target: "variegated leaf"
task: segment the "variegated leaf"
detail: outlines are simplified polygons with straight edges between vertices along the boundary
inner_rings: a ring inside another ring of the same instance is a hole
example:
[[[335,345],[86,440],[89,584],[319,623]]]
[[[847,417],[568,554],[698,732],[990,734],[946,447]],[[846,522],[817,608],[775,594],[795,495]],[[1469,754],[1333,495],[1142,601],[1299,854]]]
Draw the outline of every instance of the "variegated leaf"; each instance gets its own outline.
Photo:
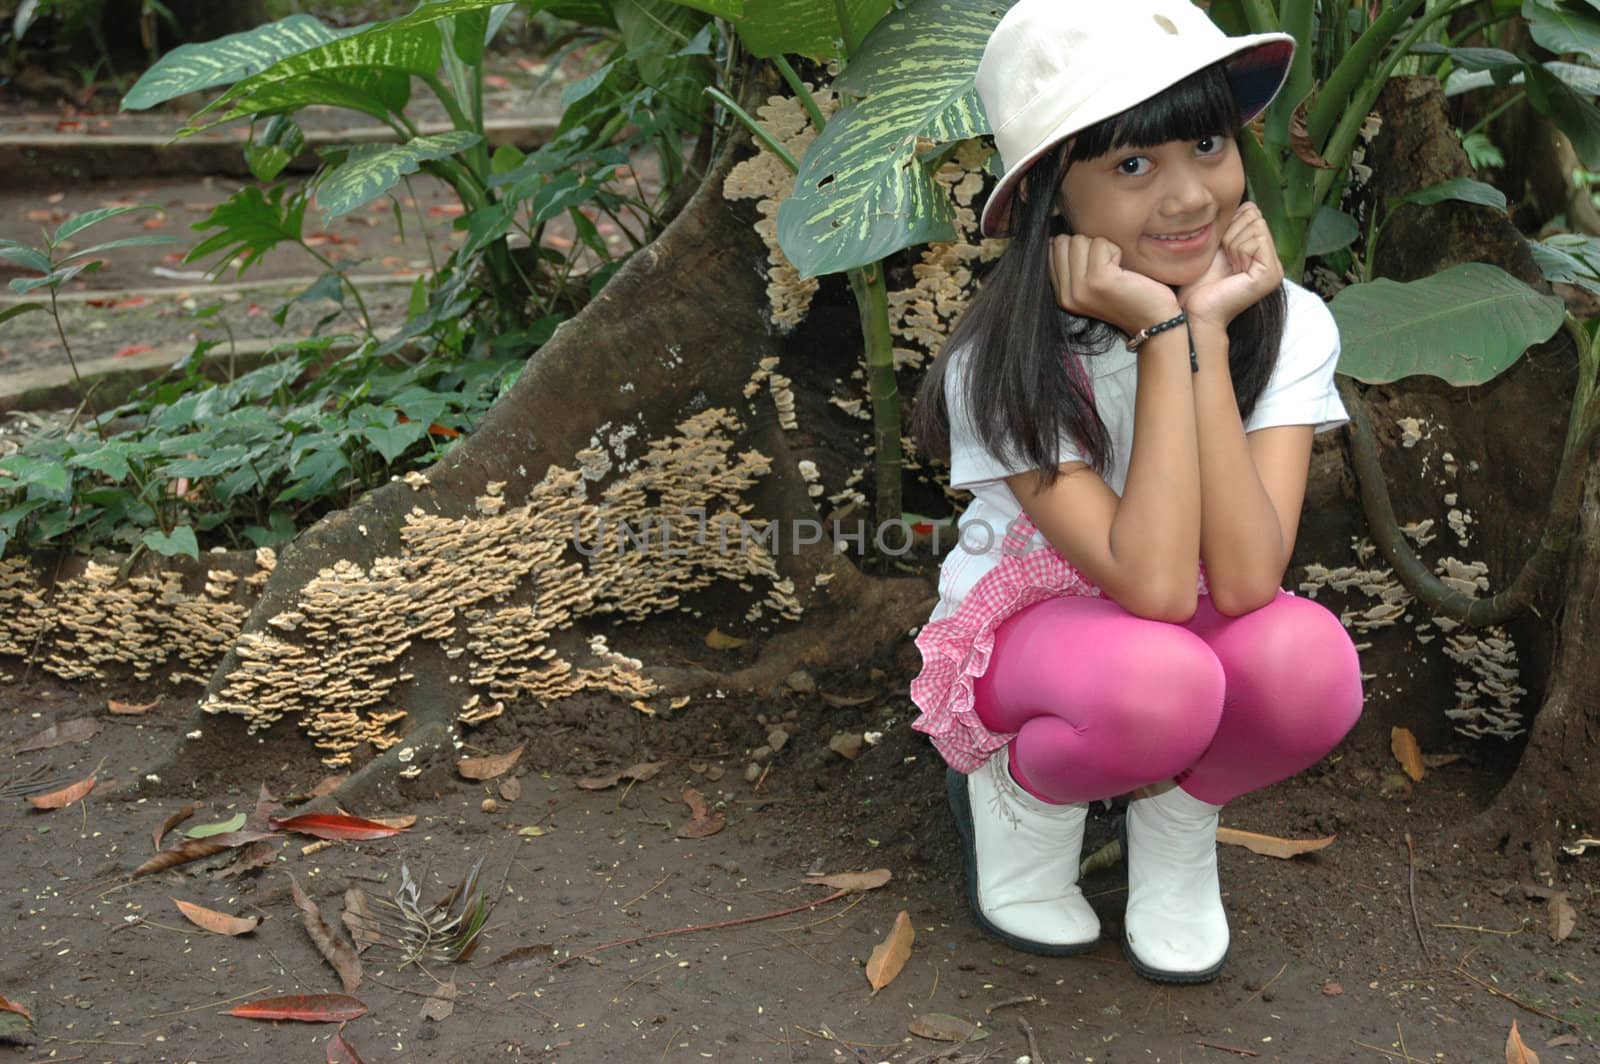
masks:
[[[221,85],[227,85],[262,72],[284,58],[310,50],[354,31],[329,28],[310,15],[296,14],[264,26],[201,43],[185,44],[167,53],[139,79],[121,103],[124,110],[142,110],[186,94]]]
[[[471,148],[482,139],[479,134],[462,131],[450,131],[439,134],[418,137],[404,144],[388,145],[364,145],[355,147],[344,162],[330,170],[317,186],[316,197],[317,206],[329,219],[356,209],[387,192],[403,177],[417,171],[424,162],[445,159]]]
[[[818,59],[841,57],[844,53],[846,35],[839,18],[840,0],[757,0],[747,6],[746,15],[736,23],[739,35],[752,54],[764,58],[789,53],[799,54]],[[892,0],[843,0],[843,6],[850,23],[850,30],[856,39],[864,38],[892,7]],[[697,2],[694,6],[708,7]]]
[[[836,114],[805,155],[792,197],[780,206],[777,232],[782,249],[804,278],[856,268],[918,243],[954,239],[953,207],[917,151],[986,133],[989,126],[974,88],[976,68],[989,35],[1007,5],[986,0],[922,0],[903,12],[891,12],[873,30],[846,74],[834,83],[837,90],[862,97]]]
[[[1566,310],[1561,298],[1543,295],[1501,269],[1485,263],[1468,262],[1407,284],[1382,279],[1346,287],[1329,304],[1338,327],[1342,349],[1338,371],[1367,383],[1382,383],[1422,374],[1437,376],[1456,386],[1482,385],[1513,364],[1529,347],[1550,338],[1561,325]]]

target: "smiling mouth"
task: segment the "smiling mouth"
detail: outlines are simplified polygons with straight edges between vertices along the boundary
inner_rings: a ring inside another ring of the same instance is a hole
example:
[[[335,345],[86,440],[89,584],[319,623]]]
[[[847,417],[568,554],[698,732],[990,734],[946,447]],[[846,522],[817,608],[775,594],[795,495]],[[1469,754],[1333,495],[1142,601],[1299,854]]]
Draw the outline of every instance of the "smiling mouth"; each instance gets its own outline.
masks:
[[[1190,240],[1203,234],[1209,227],[1209,223],[1206,225],[1183,233],[1171,234],[1160,234],[1152,235],[1152,239],[1175,241],[1179,241]]]

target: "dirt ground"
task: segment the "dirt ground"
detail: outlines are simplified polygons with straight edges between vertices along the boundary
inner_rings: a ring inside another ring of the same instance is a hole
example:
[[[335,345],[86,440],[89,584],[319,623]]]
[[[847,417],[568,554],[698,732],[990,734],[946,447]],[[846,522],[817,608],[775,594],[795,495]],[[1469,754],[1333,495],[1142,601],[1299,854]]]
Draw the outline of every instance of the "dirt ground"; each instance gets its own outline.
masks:
[[[1116,948],[1125,883],[1120,865],[1085,881],[1107,940],[1087,957],[1056,959],[1023,955],[978,934],[968,914],[938,758],[912,730],[903,668],[826,673],[757,701],[705,700],[653,719],[605,698],[520,708],[468,735],[468,755],[527,748],[506,777],[469,783],[441,764],[404,785],[402,808],[350,812],[415,815],[412,830],[380,841],[336,843],[307,854],[307,836],[280,837],[271,866],[226,879],[212,872],[229,855],[130,880],[127,873],[152,854],[152,832],[186,803],[199,808],[168,835],[254,809],[262,782],[280,797],[307,793],[325,775],[287,725],[254,740],[261,775],[209,784],[166,778],[151,799],[136,790],[192,727],[193,694],[146,684],[64,685],[10,660],[0,707],[0,788],[39,770],[64,783],[99,774],[87,800],[48,812],[0,789],[0,895],[7,899],[0,994],[32,1011],[34,1045],[0,1049],[0,1061],[324,1061],[334,1026],[238,1019],[221,1012],[258,996],[339,992],[340,980],[314,949],[289,894],[292,874],[336,927],[347,887],[380,899],[396,891],[403,861],[436,901],[481,857],[496,904],[475,954],[466,963],[402,967],[392,946],[372,945],[356,995],[370,1010],[342,1031],[363,1060],[914,1061],[1502,1061],[1512,1022],[1543,1063],[1600,1060],[1600,947],[1595,854],[1561,861],[1553,884],[1526,881],[1524,861],[1451,833],[1491,797],[1497,780],[1465,759],[1434,770],[1406,796],[1383,744],[1357,738],[1304,776],[1239,800],[1225,811],[1224,825],[1297,838],[1339,835],[1315,855],[1280,861],[1226,845],[1221,858],[1235,947],[1221,979],[1203,987],[1160,987],[1134,975]],[[904,910],[916,937],[903,972],[874,996],[863,965]],[[886,887],[803,908],[831,894],[805,875],[878,868],[893,872]],[[188,925],[173,899],[262,920],[253,932],[231,939]],[[939,1012],[978,1024],[981,1040],[941,1044],[909,1033],[912,1021]],[[680,838],[691,787],[726,817],[726,828],[703,839]],[[100,727],[84,740],[21,754],[16,748],[52,724],[86,718]],[[648,781],[586,791],[575,780],[657,760],[666,764]],[[1576,928],[1560,943],[1550,934],[1550,890],[1566,892]],[[786,915],[611,947],[615,940],[797,909]],[[454,981],[459,997],[442,1021],[421,1016],[438,983]],[[854,761],[829,750],[836,733],[878,733]],[[166,696],[144,716],[110,715],[107,698],[139,702]],[[772,724],[789,736],[749,779],[752,750],[772,744]],[[1090,846],[1111,837],[1113,810],[1092,817]]]

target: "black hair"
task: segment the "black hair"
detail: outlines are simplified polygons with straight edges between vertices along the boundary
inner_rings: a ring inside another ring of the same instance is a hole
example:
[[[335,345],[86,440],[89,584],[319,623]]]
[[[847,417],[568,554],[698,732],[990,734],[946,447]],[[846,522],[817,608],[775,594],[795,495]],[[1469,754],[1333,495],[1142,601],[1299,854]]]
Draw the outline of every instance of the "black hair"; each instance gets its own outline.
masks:
[[[953,352],[969,347],[962,386],[965,409],[985,449],[1007,461],[1020,460],[1037,469],[1049,484],[1058,473],[1060,438],[1064,433],[1102,476],[1111,461],[1112,441],[1094,406],[1081,356],[1104,354],[1122,335],[1108,323],[1060,310],[1049,274],[1050,236],[1066,223],[1056,209],[1056,192],[1070,163],[1092,160],[1116,148],[1150,148],[1170,141],[1241,135],[1238,107],[1220,62],[1192,74],[1157,95],[1076,134],[1069,150],[1059,146],[1042,156],[1022,177],[1009,209],[1010,242],[926,374],[917,395],[911,428],[924,455],[949,457],[949,429],[944,390],[945,369]],[[1230,372],[1242,419],[1248,419],[1274,367],[1283,332],[1287,301],[1282,286],[1236,316],[1228,327]]]

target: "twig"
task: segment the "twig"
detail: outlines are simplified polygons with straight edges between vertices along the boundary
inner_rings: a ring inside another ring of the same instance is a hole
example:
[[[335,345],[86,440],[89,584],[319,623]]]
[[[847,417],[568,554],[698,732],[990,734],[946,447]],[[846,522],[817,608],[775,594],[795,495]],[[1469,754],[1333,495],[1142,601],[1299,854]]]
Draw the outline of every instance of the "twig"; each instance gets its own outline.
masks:
[[[673,873],[669,872],[644,892],[619,906],[620,909],[625,910],[636,902],[640,901],[652,893],[670,879]]]
[[[1380,1047],[1352,1040],[1355,1045],[1390,1057],[1394,1057],[1408,1064],[1428,1064],[1426,1062],[1403,1053],[1399,1053]]]
[[[1418,940],[1425,962],[1431,965],[1432,961],[1424,937],[1416,900],[1415,883],[1415,860],[1414,849],[1411,836],[1408,831],[1404,836],[1408,854],[1408,891],[1411,911]]]
[[[1246,999],[1246,1005],[1257,997],[1263,995],[1268,988],[1281,977],[1287,967],[1287,962],[1285,962],[1274,976],[1263,984],[1251,997]]]
[[[940,970],[936,965],[935,970],[934,980],[928,996],[927,1000],[931,1002],[936,994],[940,978]]]
[[[1505,936],[1514,936],[1526,929],[1526,920],[1516,929],[1507,931],[1478,926],[1446,923],[1435,923],[1430,926],[1439,929],[1451,929],[1491,934]]]
[[[1044,1059],[1039,1050],[1034,1031],[1031,1025],[1024,1016],[1018,1016],[1018,1025],[1025,1035],[1029,1048],[1030,1059],[1033,1064],[1044,1064]]]
[[[759,778],[755,784],[753,790],[754,793],[759,793],[772,765],[770,763],[764,766]]]
[[[810,903],[774,912],[726,921],[655,932],[602,944],[580,954],[574,954],[555,962],[555,967],[564,967],[578,960],[586,959],[601,951],[663,937],[736,926],[780,917],[812,909],[836,901],[851,892],[845,889],[840,889],[825,897]]]
[[[985,1015],[991,1015],[999,1009],[1024,1004],[1038,1002],[1038,995],[1027,994],[1001,1000],[985,1008]]]
[[[146,1019],[151,1019],[209,1009],[230,1003],[262,993],[272,988],[272,984],[268,984],[256,990],[212,1003],[150,1014]]]
[[[669,1052],[673,1042],[683,1028],[680,1026],[675,1028],[672,1034],[667,1041],[664,1047],[660,1060],[664,1061],[668,1052]]]
[[[1198,1041],[1194,1044],[1207,1048],[1210,1048],[1232,1053],[1242,1056],[1249,1057],[1256,1057],[1260,1056],[1259,1052],[1251,1050],[1238,1048],[1222,1044],[1203,1041]]]
[[[1566,1022],[1560,1017],[1529,1004],[1501,990],[1465,971],[1459,964],[1455,970],[1461,975],[1492,993],[1505,999],[1531,1013],[1560,1022]]]

